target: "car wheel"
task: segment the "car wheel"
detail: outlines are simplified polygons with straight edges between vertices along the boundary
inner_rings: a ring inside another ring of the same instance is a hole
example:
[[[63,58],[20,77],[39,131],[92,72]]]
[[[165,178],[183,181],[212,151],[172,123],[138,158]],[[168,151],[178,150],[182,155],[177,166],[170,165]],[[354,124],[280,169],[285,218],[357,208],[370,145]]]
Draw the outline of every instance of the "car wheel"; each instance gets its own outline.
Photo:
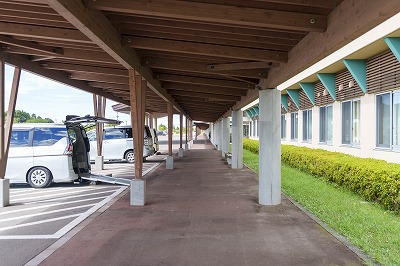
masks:
[[[125,156],[125,160],[129,163],[134,163],[134,151],[130,150],[131,151],[126,152]]]
[[[44,188],[50,185],[52,181],[52,177],[51,172],[47,169],[43,167],[33,167],[29,172],[27,178],[27,180],[30,186],[34,188]]]

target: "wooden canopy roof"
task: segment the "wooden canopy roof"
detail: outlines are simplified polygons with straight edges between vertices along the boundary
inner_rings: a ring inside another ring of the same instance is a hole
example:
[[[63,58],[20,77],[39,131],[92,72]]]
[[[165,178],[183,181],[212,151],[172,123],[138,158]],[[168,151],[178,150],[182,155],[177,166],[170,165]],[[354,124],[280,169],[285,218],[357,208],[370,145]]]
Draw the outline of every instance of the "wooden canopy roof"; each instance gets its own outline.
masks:
[[[211,122],[216,120],[250,93],[254,93],[261,80],[267,79],[271,69],[287,64],[289,52],[307,35],[324,33],[328,26],[328,16],[344,0],[232,0],[228,1],[222,0],[111,0],[0,0],[0,53],[9,63],[19,65],[25,69],[95,94],[101,95],[121,103],[129,104],[128,69],[135,69],[148,83],[146,112],[166,112],[166,102],[171,101],[177,110],[195,120]]]

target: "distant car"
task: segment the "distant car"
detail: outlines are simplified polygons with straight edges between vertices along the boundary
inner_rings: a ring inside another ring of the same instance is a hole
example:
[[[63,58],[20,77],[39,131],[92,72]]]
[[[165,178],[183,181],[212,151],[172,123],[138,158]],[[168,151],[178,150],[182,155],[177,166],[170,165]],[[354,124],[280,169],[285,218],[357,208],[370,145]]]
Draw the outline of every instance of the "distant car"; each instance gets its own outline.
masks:
[[[158,136],[162,136],[163,135],[163,131],[157,131],[156,135]]]
[[[132,126],[124,126],[108,127],[104,128],[103,133],[103,138],[102,153],[104,161],[120,160],[124,160],[130,163],[134,163],[134,150],[133,143]],[[149,126],[145,126],[144,133],[143,159],[154,154],[153,140]],[[90,141],[90,160],[94,162],[97,155],[97,148],[96,131],[92,130],[88,132],[88,137]]]
[[[156,129],[152,128],[151,127],[150,132],[152,136],[153,142],[154,154],[156,154],[159,150],[158,138]]]

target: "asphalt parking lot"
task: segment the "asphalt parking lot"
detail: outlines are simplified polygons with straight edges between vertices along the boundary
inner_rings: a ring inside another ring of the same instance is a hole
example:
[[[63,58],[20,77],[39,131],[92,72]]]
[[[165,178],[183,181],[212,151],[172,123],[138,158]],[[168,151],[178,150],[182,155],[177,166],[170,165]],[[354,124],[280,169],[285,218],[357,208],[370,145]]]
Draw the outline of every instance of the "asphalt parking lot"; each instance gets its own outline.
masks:
[[[111,185],[107,184],[91,185],[89,182],[77,184],[57,184],[45,189],[34,189],[24,185],[12,186],[10,189],[10,206],[0,209],[0,265],[23,265],[87,218],[127,189],[126,186]]]
[[[98,182],[94,185],[89,182],[75,183],[53,184],[49,187],[44,189],[34,189],[27,185],[12,185],[10,189],[10,206],[0,209],[0,266],[24,265],[40,254],[62,237],[77,230],[93,220],[122,195],[128,192],[129,188],[125,186]],[[104,163],[104,170],[99,171],[93,170],[94,174],[109,175],[117,178],[134,179],[134,164],[123,162]],[[160,137],[160,154],[148,157],[143,166],[143,175],[153,170],[165,159],[167,147],[166,137]],[[174,140],[174,150],[178,149],[179,141]]]

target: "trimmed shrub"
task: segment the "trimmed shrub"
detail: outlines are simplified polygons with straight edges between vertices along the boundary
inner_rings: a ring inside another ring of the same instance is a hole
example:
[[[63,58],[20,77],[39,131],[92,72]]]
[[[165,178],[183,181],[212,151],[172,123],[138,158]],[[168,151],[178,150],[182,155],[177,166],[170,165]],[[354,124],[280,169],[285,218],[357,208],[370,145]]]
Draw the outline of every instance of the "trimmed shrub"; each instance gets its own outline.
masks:
[[[301,170],[312,174],[349,189],[365,198],[366,200],[377,202],[386,208],[398,212],[400,209],[400,164],[391,163],[381,160],[366,158],[361,158],[337,152],[331,152],[320,149],[314,149],[289,145],[282,145],[281,158],[284,163]],[[243,148],[258,154],[258,140],[253,140],[243,139]]]

